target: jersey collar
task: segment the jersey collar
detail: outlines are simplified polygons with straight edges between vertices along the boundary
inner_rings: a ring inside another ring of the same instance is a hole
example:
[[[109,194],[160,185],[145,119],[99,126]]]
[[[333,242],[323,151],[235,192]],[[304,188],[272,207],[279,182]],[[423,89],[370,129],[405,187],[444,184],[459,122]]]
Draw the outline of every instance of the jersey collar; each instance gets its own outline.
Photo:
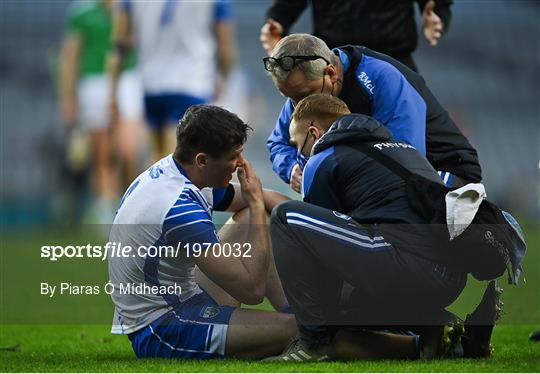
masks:
[[[343,51],[338,48],[334,48],[336,49],[333,49],[334,54],[339,57],[343,66],[343,74],[345,74],[347,73],[350,66],[350,63],[348,55]]]
[[[177,169],[186,179],[190,180],[188,175],[184,169],[180,166],[174,158],[172,154],[171,153],[170,157]]]

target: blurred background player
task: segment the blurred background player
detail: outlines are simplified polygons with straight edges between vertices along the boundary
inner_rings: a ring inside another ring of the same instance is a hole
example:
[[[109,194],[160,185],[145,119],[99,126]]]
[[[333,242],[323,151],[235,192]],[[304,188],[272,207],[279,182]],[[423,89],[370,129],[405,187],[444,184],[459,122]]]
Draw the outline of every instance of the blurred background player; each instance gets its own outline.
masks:
[[[231,8],[229,3],[224,0],[201,2],[162,0],[147,2],[122,0],[115,24],[114,41],[114,48],[111,55],[111,72],[113,79],[113,93],[116,85],[119,68],[126,57],[126,51],[133,47],[137,50],[137,63],[142,75],[146,119],[151,130],[154,161],[171,152],[174,148],[176,124],[189,106],[209,102],[219,90],[219,79],[226,77],[234,62],[235,54]],[[111,96],[111,107],[113,115],[116,109],[115,96]]]
[[[117,153],[126,180],[130,181],[137,173],[138,149],[142,128],[142,93],[138,77],[133,69],[135,60],[129,55],[122,67],[127,70],[120,76],[118,93],[119,113],[118,119],[113,122],[109,120],[107,102],[110,87],[109,78],[106,73],[106,57],[110,46],[113,0],[98,0],[96,1],[77,1],[71,4],[68,16],[67,28],[61,52],[60,83],[61,110],[63,122],[70,128],[77,122],[90,136],[93,175],[92,182],[96,198],[91,219],[96,219],[100,223],[110,223],[116,207],[119,187],[117,182],[121,179],[116,175],[112,157],[113,148]]]
[[[330,48],[349,44],[362,45],[391,56],[417,72],[416,64],[411,55],[417,47],[418,37],[413,3],[417,2],[422,15],[423,34],[431,46],[436,46],[439,40],[448,29],[451,17],[450,7],[453,1],[449,0],[428,1],[424,0],[381,0],[377,1],[339,0],[311,0],[313,15],[313,34],[326,42]],[[280,39],[288,34],[289,30],[308,5],[308,0],[274,0],[272,5],[267,12],[267,21],[261,29],[260,40],[263,47],[269,54]]]

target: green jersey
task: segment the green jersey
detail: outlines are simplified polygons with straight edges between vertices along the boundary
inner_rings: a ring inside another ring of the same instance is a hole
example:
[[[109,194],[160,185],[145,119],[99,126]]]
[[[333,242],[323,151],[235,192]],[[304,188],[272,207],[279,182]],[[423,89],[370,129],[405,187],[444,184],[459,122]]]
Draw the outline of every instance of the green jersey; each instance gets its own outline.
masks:
[[[79,72],[80,76],[99,74],[104,74],[106,66],[106,57],[111,45],[112,19],[111,12],[102,1],[96,0],[80,0],[72,4],[68,17],[67,28],[69,33],[76,34],[81,38],[82,43],[80,55]],[[134,54],[130,53],[124,65],[124,69],[128,69],[134,67]]]

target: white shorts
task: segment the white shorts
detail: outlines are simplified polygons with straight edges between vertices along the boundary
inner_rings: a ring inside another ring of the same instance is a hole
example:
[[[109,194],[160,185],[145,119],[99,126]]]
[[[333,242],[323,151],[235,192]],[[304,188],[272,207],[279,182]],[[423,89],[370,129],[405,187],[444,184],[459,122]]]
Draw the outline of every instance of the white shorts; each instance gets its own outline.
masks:
[[[95,75],[84,77],[79,81],[78,92],[78,119],[83,128],[90,130],[106,129],[109,125],[109,103],[110,81],[109,75]],[[140,78],[136,72],[132,70],[121,74],[118,85],[118,102],[120,118],[124,120],[139,121],[143,118],[143,93]]]

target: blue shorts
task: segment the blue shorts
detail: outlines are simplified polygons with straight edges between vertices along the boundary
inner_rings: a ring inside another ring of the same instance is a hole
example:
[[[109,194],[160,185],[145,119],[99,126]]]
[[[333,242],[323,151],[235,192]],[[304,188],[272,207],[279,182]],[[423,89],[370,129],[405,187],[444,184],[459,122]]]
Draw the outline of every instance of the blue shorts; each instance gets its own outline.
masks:
[[[155,130],[160,130],[168,124],[177,124],[189,107],[193,105],[206,103],[208,101],[203,98],[189,96],[181,94],[148,94],[144,96],[145,113],[147,121],[150,127]]]
[[[165,314],[146,327],[140,330],[128,335],[137,358],[157,357],[166,358],[201,359],[210,359],[223,358],[225,354],[226,337],[230,318],[235,308],[230,306],[219,306],[204,290],[203,293],[194,296]]]

